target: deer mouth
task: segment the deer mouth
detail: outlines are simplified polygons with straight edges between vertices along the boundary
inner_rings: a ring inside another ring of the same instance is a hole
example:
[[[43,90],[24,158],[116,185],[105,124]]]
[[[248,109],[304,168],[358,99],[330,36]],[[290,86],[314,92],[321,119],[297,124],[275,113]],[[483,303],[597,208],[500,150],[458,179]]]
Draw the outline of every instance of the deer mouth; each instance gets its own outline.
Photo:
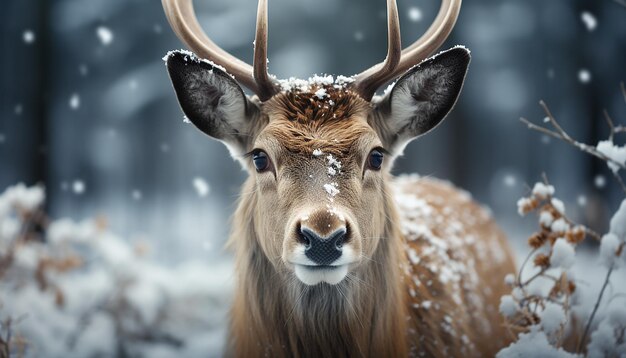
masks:
[[[316,285],[323,282],[333,285],[340,283],[348,274],[348,265],[309,265],[295,264],[295,276],[303,283],[310,286]]]

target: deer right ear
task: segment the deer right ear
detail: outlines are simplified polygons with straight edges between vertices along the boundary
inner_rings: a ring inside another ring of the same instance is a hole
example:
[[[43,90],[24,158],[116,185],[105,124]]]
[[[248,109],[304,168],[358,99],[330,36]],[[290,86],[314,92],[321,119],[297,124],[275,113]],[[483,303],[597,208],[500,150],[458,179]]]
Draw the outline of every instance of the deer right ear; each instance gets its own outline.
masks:
[[[428,132],[437,126],[446,116],[453,107],[460,93],[467,71],[470,60],[470,51],[462,47],[455,47],[430,58],[409,70],[399,78],[395,85],[377,105],[370,123],[377,131],[386,148],[394,155],[400,155],[409,141]]]
[[[232,154],[236,156],[244,154],[248,149],[254,128],[254,124],[260,113],[258,106],[248,99],[239,85],[223,68],[208,61],[199,59],[189,51],[171,51],[164,59],[179,103],[186,117],[199,129],[206,134],[224,142],[228,147]]]

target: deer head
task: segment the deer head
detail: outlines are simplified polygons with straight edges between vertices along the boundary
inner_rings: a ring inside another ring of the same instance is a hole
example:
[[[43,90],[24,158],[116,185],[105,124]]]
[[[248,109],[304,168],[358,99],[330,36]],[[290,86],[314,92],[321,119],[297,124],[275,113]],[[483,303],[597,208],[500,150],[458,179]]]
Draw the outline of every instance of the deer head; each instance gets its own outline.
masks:
[[[388,215],[392,202],[386,194],[386,183],[394,158],[400,155],[408,142],[428,132],[441,122],[454,105],[461,89],[470,59],[466,48],[456,47],[427,59],[444,41],[452,29],[460,9],[460,0],[443,0],[438,16],[425,35],[405,49],[401,49],[398,16],[395,0],[388,0],[388,52],[385,61],[352,77],[317,76],[305,81],[296,80],[278,81],[267,74],[267,0],[259,0],[253,67],[240,61],[215,45],[202,31],[195,17],[191,0],[163,0],[165,11],[172,27],[178,35],[201,59],[186,51],[173,51],[164,58],[179,102],[187,118],[204,133],[225,143],[232,154],[250,174],[249,222],[256,242],[269,262],[281,273],[298,279],[308,286],[320,283],[336,284],[342,281],[350,271],[369,264],[388,228]],[[373,97],[381,85],[400,76],[383,97]],[[257,95],[248,98],[238,83],[242,84]]]

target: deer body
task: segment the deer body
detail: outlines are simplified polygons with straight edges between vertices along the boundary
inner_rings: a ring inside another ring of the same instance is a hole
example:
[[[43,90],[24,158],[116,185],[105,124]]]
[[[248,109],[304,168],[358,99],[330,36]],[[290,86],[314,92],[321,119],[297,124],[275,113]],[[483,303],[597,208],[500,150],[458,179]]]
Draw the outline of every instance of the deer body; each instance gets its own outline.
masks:
[[[202,132],[225,143],[231,154],[249,173],[233,223],[230,246],[235,249],[237,286],[231,317],[228,354],[237,357],[320,357],[491,356],[507,342],[497,308],[504,286],[504,276],[514,270],[511,255],[502,234],[488,214],[464,193],[446,183],[413,177],[393,178],[390,173],[394,160],[400,156],[409,142],[435,128],[453,107],[460,93],[470,60],[469,50],[458,46],[425,59],[439,47],[452,29],[460,8],[460,0],[442,0],[442,8],[427,34],[402,51],[395,0],[388,0],[389,48],[385,61],[353,77],[316,76],[307,80],[276,81],[267,72],[267,0],[259,0],[254,67],[234,58],[209,40],[196,22],[190,0],[162,0],[173,29],[186,44],[208,60],[201,59],[186,51],[173,51],[164,58],[180,105],[188,119]],[[382,98],[373,96],[377,88],[402,74]],[[254,98],[246,96],[237,81],[257,94]]]

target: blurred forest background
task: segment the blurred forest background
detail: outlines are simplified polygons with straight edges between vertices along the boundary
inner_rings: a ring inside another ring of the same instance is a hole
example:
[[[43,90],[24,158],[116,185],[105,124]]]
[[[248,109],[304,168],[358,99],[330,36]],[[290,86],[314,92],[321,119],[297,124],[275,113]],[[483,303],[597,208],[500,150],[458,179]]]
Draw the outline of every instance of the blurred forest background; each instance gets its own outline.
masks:
[[[53,217],[105,217],[113,231],[132,239],[148,239],[161,262],[177,262],[191,257],[216,258],[223,255],[222,247],[229,230],[228,218],[233,211],[239,188],[246,175],[221,144],[206,137],[193,127],[184,123],[161,58],[169,50],[182,47],[167,23],[159,0],[5,0],[0,15],[1,38],[0,51],[0,190],[18,182],[46,184],[48,209]],[[566,203],[573,218],[604,233],[610,213],[615,212],[620,196],[604,163],[582,155],[567,145],[526,129],[519,119],[522,115],[540,124],[545,116],[537,101],[544,99],[567,131],[580,141],[595,144],[609,133],[601,111],[606,108],[617,123],[626,124],[626,109],[618,84],[626,78],[626,6],[612,0],[465,0],[456,27],[444,48],[461,43],[471,49],[473,58],[465,88],[455,110],[436,131],[409,146],[395,168],[396,173],[416,172],[451,180],[491,208],[508,233],[521,239],[532,222],[518,218],[515,202],[545,171],[561,197],[576,201]],[[386,45],[385,1],[341,0],[270,0],[269,48],[270,72],[281,78],[292,76],[307,77],[315,73],[354,74],[384,58]],[[256,8],[256,0],[195,0],[200,23],[215,42],[241,59],[251,62]],[[399,0],[403,41],[406,46],[427,30],[440,4],[435,0]]]

